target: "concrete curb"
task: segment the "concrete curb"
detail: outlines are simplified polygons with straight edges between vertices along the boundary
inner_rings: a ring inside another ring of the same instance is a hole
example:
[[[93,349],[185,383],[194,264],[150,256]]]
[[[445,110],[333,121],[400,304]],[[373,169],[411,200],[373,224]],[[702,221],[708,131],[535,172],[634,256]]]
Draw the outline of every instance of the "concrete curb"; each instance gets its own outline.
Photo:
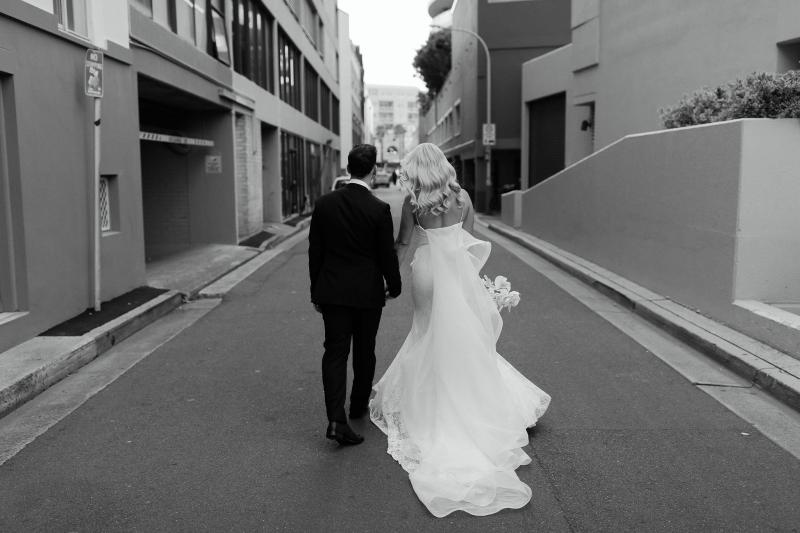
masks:
[[[187,300],[194,300],[206,298],[217,298],[225,295],[217,291],[210,291],[211,288],[224,284],[224,280],[241,271],[246,271],[250,274],[275,256],[274,251],[277,246],[301,233],[310,225],[311,217],[308,217],[297,224],[292,231],[272,237],[260,245],[257,253],[220,274],[212,279],[207,280],[201,285],[192,289],[189,293],[185,295]],[[254,267],[254,262],[258,265]]]
[[[299,222],[295,227],[294,231],[279,235],[276,235],[265,241],[258,247],[262,252],[271,249],[275,247],[284,241],[302,231],[310,225],[311,221],[311,217],[307,217]]]
[[[662,328],[676,338],[709,356],[760,387],[785,404],[800,411],[800,361],[778,350],[715,321],[581,258],[558,248],[547,242],[498,222],[487,222],[489,229],[525,247],[576,278],[608,296],[650,322]]]
[[[0,355],[0,418],[84,365],[88,363],[113,346],[156,320],[169,313],[182,304],[183,298],[178,291],[170,291],[159,296],[80,337],[36,337],[13,348]]]

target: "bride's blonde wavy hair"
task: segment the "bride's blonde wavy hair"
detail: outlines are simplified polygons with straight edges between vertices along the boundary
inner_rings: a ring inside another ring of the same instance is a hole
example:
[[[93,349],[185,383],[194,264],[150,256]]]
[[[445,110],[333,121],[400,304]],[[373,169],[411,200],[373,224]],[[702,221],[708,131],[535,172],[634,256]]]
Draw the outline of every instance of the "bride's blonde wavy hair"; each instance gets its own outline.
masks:
[[[401,165],[402,169],[400,173],[401,186],[411,194],[411,203],[417,215],[424,214],[439,215],[448,211],[450,207],[451,197],[447,191],[455,192],[456,205],[460,207],[464,204],[459,195],[461,188],[457,181],[456,172],[439,147],[430,143],[422,143],[415,147],[404,159]]]

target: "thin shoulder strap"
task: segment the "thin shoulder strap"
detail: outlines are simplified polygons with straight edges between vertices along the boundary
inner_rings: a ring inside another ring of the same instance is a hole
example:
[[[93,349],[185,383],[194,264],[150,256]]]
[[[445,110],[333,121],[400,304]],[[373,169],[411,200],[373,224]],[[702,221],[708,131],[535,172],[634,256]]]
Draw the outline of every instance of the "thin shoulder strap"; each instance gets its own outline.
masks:
[[[460,222],[463,222],[464,216],[465,206],[466,208],[466,202],[462,200]],[[461,193],[459,191],[459,197]]]

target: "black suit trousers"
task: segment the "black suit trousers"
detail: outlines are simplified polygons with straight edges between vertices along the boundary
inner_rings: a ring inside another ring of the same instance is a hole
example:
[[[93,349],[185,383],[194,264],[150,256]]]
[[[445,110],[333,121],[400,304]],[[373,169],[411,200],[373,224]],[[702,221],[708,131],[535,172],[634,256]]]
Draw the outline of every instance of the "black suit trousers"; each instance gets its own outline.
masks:
[[[361,308],[333,305],[322,305],[322,311],[325,331],[324,352],[322,363],[322,375],[326,408],[329,421],[346,423],[345,407],[347,374],[347,361],[352,341],[353,363],[353,384],[351,389],[350,402],[351,410],[366,408],[371,394],[376,362],[375,351],[376,337],[383,308]]]

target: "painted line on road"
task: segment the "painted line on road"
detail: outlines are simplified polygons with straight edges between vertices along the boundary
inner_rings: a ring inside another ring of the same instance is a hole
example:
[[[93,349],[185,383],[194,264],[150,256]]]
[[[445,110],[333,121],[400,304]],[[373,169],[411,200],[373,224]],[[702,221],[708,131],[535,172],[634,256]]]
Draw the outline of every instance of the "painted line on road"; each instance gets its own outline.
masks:
[[[131,368],[211,311],[220,303],[220,299],[205,299],[185,304],[121,342],[93,361],[41,393],[0,420],[0,465],[12,458],[37,438],[116,380]]]
[[[480,223],[474,227],[480,234],[501,246],[642,346],[696,386],[741,418],[754,426],[765,436],[800,460],[800,413],[785,405],[739,376],[698,351],[676,340],[670,335],[557,267],[528,249],[490,230]]]

